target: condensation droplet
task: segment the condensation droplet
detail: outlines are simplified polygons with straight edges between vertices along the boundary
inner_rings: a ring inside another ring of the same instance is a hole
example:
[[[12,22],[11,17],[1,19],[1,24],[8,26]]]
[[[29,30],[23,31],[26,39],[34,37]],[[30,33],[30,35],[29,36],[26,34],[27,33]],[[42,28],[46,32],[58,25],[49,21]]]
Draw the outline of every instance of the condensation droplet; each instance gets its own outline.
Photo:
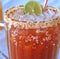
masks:
[[[41,45],[43,45],[43,42],[41,42]]]
[[[13,36],[17,36],[17,32],[16,34],[10,34]]]
[[[53,43],[53,47],[54,46],[57,44]]]
[[[40,31],[41,30],[36,30],[36,33],[39,33]]]
[[[30,37],[34,40],[37,39],[33,36]]]
[[[38,36],[32,36],[30,37],[34,40],[38,40]]]
[[[51,36],[50,35],[45,38],[47,42],[48,41],[51,40]]]
[[[26,44],[28,41],[29,40],[25,40]]]
[[[17,42],[15,42],[15,46],[17,46]]]
[[[39,29],[35,31],[37,32],[35,33],[40,33],[41,32],[42,33],[46,31],[44,31]]]
[[[17,46],[17,42],[18,41],[14,40],[14,45]]]
[[[47,40],[45,41],[48,41],[48,37],[44,38]]]
[[[39,44],[39,42],[40,41],[36,40],[36,44]]]
[[[46,41],[44,37],[43,40],[44,41]]]
[[[16,40],[13,41],[16,42]]]
[[[22,38],[22,36],[19,36],[20,41]]]
[[[46,32],[46,36],[48,36],[49,35],[47,30]]]

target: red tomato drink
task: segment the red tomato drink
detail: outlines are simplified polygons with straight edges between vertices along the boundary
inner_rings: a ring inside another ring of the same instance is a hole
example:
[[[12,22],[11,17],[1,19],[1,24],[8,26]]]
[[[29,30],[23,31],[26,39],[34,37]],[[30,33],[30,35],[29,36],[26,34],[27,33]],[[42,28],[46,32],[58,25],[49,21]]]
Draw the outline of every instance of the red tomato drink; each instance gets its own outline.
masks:
[[[60,19],[58,18],[54,18],[56,19],[48,20],[49,21],[36,22],[22,21],[17,21],[13,19],[13,23],[12,21],[13,24],[8,26],[9,30],[8,28],[8,43],[10,59],[57,59],[59,48],[59,44],[60,32],[59,28],[60,30]],[[11,12],[7,11],[7,15],[9,16],[9,13],[13,14],[13,12],[14,8]],[[14,13],[16,11],[15,9]],[[55,13],[55,10],[54,11]]]

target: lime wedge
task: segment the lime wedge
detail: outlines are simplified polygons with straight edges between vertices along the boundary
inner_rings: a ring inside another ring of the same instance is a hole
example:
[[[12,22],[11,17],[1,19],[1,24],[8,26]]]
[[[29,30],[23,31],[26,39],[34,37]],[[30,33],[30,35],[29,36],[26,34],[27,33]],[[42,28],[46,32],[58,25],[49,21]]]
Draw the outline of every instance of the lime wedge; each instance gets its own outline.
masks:
[[[24,10],[25,15],[26,13],[39,15],[42,13],[42,8],[40,4],[38,2],[34,1],[30,1],[25,5]]]

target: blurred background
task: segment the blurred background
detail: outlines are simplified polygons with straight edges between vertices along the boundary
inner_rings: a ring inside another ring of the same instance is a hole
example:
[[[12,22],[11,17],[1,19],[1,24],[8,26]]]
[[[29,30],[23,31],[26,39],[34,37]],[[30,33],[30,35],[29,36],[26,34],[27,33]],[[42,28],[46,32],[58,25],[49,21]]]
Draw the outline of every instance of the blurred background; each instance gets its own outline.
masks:
[[[0,59],[8,59],[7,56],[8,58],[8,53],[6,41],[6,30],[4,29],[3,28],[0,32]],[[2,3],[3,14],[4,16],[5,11],[13,6],[17,5],[21,5],[19,4],[23,5],[28,1],[30,0],[0,0],[0,3],[1,1]],[[60,0],[48,0],[48,4],[49,6],[53,6],[59,9],[60,9]],[[45,0],[35,0],[38,2],[43,5],[44,1]],[[59,51],[58,58],[59,59],[60,59],[60,53]],[[4,18],[3,17],[2,22],[4,22]],[[1,3],[0,4],[0,8],[1,7]],[[1,17],[1,16],[0,15],[0,17]]]

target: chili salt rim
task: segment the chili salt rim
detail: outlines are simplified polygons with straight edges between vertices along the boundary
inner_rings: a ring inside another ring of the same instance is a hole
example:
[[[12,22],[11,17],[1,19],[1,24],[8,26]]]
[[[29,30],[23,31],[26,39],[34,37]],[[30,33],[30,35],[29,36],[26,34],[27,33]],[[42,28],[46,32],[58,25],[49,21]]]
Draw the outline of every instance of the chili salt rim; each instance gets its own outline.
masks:
[[[4,16],[5,23],[6,22],[7,22],[14,25],[15,27],[19,25],[18,24],[23,28],[33,28],[44,27],[48,27],[46,26],[52,27],[50,26],[57,25],[59,23],[60,25],[60,18],[56,18],[56,19],[43,22],[31,22],[25,21],[27,22],[17,21],[12,21],[12,19],[8,17],[8,13],[10,16],[11,13],[9,12],[13,12],[19,9],[20,8],[24,8],[21,4],[20,6],[16,6],[11,8],[7,10]],[[48,8],[47,6],[47,10],[49,7],[49,9],[54,10],[57,12],[60,12],[60,10],[57,9],[53,7],[49,6]]]

